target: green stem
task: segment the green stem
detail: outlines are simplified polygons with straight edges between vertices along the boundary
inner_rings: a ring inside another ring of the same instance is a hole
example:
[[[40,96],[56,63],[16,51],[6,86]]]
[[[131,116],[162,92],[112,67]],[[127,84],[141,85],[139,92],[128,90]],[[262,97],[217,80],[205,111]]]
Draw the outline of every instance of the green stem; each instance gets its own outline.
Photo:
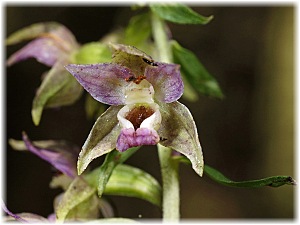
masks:
[[[156,45],[156,49],[158,49],[159,53],[158,52],[159,61],[170,63],[172,62],[172,54],[170,46],[166,32],[166,26],[165,22],[154,13],[152,13],[152,29],[154,41]]]
[[[179,185],[178,166],[178,162],[174,161],[171,156],[172,150],[163,146],[158,143],[158,153],[160,162],[162,177],[163,194],[162,198],[163,220],[165,222],[179,222],[180,214],[180,206]],[[156,46],[158,53],[159,60],[164,62],[171,63],[172,61],[172,54],[170,44],[167,35],[166,30],[166,26],[165,22],[154,13],[152,13],[152,28],[153,36]]]
[[[178,166],[178,162],[172,159],[171,155],[172,149],[163,146],[158,143],[158,152],[160,163],[162,176],[163,190],[163,200],[162,204],[163,212],[163,222],[179,222],[180,215],[180,211],[179,209],[180,205],[179,186]]]

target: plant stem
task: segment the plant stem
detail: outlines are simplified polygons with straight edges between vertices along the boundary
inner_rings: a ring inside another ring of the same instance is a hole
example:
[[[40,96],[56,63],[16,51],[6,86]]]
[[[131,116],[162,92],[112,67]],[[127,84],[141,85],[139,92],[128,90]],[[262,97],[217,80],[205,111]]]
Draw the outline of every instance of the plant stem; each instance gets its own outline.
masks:
[[[179,222],[180,215],[179,204],[180,206],[179,185],[178,166],[178,162],[176,162],[171,158],[172,149],[163,146],[158,143],[158,152],[160,163],[162,176],[163,190],[163,199],[162,203],[163,213],[163,222]]]
[[[170,63],[172,62],[172,56],[169,41],[168,43],[168,38],[166,34],[165,28],[166,28],[165,22],[161,19],[154,13],[152,13],[152,29],[154,41],[156,45],[156,49],[160,52],[158,53],[159,59],[159,61]]]
[[[158,153],[160,162],[162,177],[163,194],[162,198],[163,220],[165,222],[179,222],[180,214],[180,206],[179,185],[178,166],[178,162],[176,162],[171,158],[172,149],[163,146],[158,143]],[[159,60],[164,62],[171,63],[172,61],[172,54],[170,46],[166,32],[166,26],[165,22],[154,13],[152,13],[152,27],[153,37],[156,45],[156,49],[158,49],[158,54]]]

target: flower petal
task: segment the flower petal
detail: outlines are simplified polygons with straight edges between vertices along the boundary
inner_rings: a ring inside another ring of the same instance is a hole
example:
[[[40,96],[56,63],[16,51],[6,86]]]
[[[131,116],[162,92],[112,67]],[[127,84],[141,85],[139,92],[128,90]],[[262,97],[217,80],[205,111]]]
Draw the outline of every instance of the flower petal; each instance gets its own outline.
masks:
[[[176,151],[181,153],[187,157],[191,162],[192,166],[196,173],[202,176],[204,166],[202,150],[200,144],[198,137],[196,125],[190,112],[184,105],[176,101],[168,104],[160,103],[160,110],[162,117],[162,121],[161,128],[157,131],[161,139],[160,144],[166,147],[169,147]]]
[[[45,38],[41,38],[34,40],[21,49],[10,56],[7,62],[8,67],[9,66],[15,63],[25,60],[29,58],[36,58],[39,62],[44,64],[48,66],[53,66],[58,59],[60,57],[64,54],[65,54],[60,47],[53,39]]]
[[[114,44],[110,43],[110,47],[114,50],[112,61],[113,62],[131,69],[131,70],[134,74],[136,77],[142,75],[144,75],[145,68],[155,64],[153,59],[148,55],[142,51],[133,46],[124,45],[122,44]]]
[[[113,150],[116,146],[116,142],[121,129],[118,124],[117,114],[119,110],[120,110],[122,106],[111,106],[98,118],[93,127],[88,137],[83,146],[78,158],[77,167],[79,176],[83,172],[92,160],[105,154]]]
[[[125,67],[115,64],[104,63],[104,64],[79,65],[71,64],[65,67],[78,81],[94,98],[100,102],[111,105],[119,105],[124,104],[125,100],[125,88],[128,84],[125,79],[133,76],[131,70]]]
[[[138,128],[136,131],[132,128],[123,128],[118,138],[116,148],[118,151],[123,152],[132,147],[140,146],[145,145],[156,145],[159,141],[160,139],[157,133],[154,129],[142,128]]]
[[[74,102],[80,97],[82,92],[82,88],[74,78],[64,69],[63,65],[67,62],[63,60],[59,60],[52,68],[47,74],[41,85],[37,91],[36,95],[33,101],[32,112],[32,116],[34,124],[37,125],[39,124],[42,114],[44,107],[54,107],[72,104]]]
[[[173,102],[179,99],[183,93],[184,88],[180,73],[180,66],[176,64],[160,63],[156,63],[157,66],[150,66],[146,68],[145,72],[146,80],[150,82],[153,86],[155,91],[155,98],[159,101],[165,102],[168,103]]]
[[[63,26],[61,24],[54,22],[47,22],[43,23],[36,23],[29,26],[23,28],[9,35],[9,36],[6,41],[7,46],[8,45],[11,45],[19,43],[23,41],[30,40],[38,37],[42,34],[51,32],[51,31],[56,29],[61,26]]]
[[[63,173],[70,177],[75,177],[76,175],[76,162],[79,150],[78,148],[74,146],[70,146],[65,143],[61,143],[57,142],[57,144],[52,146],[50,146],[47,148],[41,148],[34,145],[29,139],[25,132],[23,132],[23,140],[28,150],[46,161],[47,161],[57,169]]]

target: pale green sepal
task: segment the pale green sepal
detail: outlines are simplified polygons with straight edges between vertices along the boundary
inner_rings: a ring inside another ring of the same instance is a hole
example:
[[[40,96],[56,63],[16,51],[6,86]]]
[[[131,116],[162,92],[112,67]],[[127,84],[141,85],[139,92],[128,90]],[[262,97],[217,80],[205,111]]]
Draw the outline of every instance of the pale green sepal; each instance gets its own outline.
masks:
[[[23,140],[21,140],[9,139],[8,142],[11,147],[15,150],[20,151],[27,151],[27,148]]]
[[[82,87],[76,79],[75,80],[73,76],[66,75],[67,78],[65,79],[67,80],[63,87],[63,88],[60,89],[56,94],[49,98],[45,106],[45,108],[53,108],[63,106],[67,106],[72,104],[80,98],[83,92],[83,88]]]
[[[37,125],[39,124],[42,114],[44,107],[54,107],[72,104],[72,103],[78,99],[82,91],[82,88],[71,74],[67,72],[63,66],[63,62],[57,62],[48,73],[44,79],[36,94],[33,101],[32,111],[31,111],[34,124]]]
[[[151,56],[148,55],[144,52],[140,50],[133,46],[131,46],[120,44],[110,43],[110,45],[109,45],[113,52],[112,61],[112,63],[116,63],[126,67],[128,68],[137,76],[144,74],[145,70],[145,68],[150,66],[149,64],[144,61],[146,60],[150,62],[154,62],[154,61]]]
[[[11,45],[19,43],[23,41],[30,40],[35,38],[45,33],[49,33],[49,31],[53,30],[56,28],[60,27],[61,25],[55,22],[48,22],[46,23],[36,23],[21,29],[11,34],[6,40],[6,45]]]
[[[90,187],[87,183],[82,177],[77,177],[71,184],[64,194],[62,198],[55,209],[57,220],[57,222],[64,222],[68,216],[69,213],[81,204],[84,203],[83,208],[82,206],[81,210],[85,210],[88,209],[89,205],[90,204],[86,204],[83,202],[87,201],[92,198],[95,192],[96,192],[96,188]]]
[[[116,146],[117,137],[120,133],[120,127],[118,124],[117,114],[122,107],[123,106],[110,106],[97,120],[94,125],[88,137],[83,146],[78,158],[77,167],[79,176],[83,172],[92,160],[105,154],[113,150]]]
[[[64,174],[59,174],[61,175],[53,176],[51,181],[49,185],[50,187],[54,189],[55,188],[62,188],[63,190],[67,190],[71,183],[72,183],[73,180],[74,179]]]
[[[202,150],[199,140],[196,126],[193,118],[190,112],[187,107],[180,103],[176,101],[168,104],[163,103],[159,103],[162,120],[161,128],[159,129],[158,133],[161,139],[160,144],[166,147],[168,147],[186,156],[191,162],[193,168],[198,175],[202,176],[203,172],[204,164]]]
[[[33,145],[39,147],[37,148],[50,149],[55,149],[59,148],[62,149],[67,148],[65,149],[70,148],[70,143],[66,142],[68,141],[60,140],[40,140],[36,141],[32,141]],[[26,146],[24,141],[22,140],[16,140],[11,138],[11,139],[8,140],[9,145],[15,150],[20,151],[28,151],[28,149]]]
[[[125,164],[120,164],[114,169],[112,174],[104,190],[104,194],[112,195],[116,195],[140,198],[160,207],[161,205],[161,189],[160,185],[154,177],[142,170]]]

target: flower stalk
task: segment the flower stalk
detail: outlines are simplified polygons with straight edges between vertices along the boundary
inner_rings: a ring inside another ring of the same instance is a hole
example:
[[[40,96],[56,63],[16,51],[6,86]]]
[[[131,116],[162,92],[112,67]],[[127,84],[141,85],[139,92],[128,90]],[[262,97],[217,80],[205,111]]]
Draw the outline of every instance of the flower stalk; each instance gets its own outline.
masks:
[[[172,150],[171,148],[168,148],[158,144],[158,154],[160,162],[162,178],[163,196],[162,200],[163,220],[165,222],[179,222],[180,214],[179,177],[178,172],[178,163],[173,160],[171,156]],[[165,22],[161,19],[154,13],[152,13],[152,27],[153,35],[156,46],[159,51],[158,56],[160,61],[171,63],[172,61],[172,56],[170,46],[165,28],[166,28]]]
[[[179,211],[180,206],[179,185],[178,162],[172,159],[171,155],[172,149],[163,146],[158,143],[158,152],[160,163],[162,176],[163,190],[163,199],[162,203],[163,215],[163,222],[179,222],[180,214],[180,209]]]
[[[170,63],[173,61],[169,42],[168,41],[168,37],[165,28],[166,28],[166,24],[165,23],[159,16],[154,13],[152,13],[151,21],[152,25],[152,29],[154,41],[156,45],[156,48],[159,49],[158,58],[159,56],[158,61],[167,62],[165,63]]]

